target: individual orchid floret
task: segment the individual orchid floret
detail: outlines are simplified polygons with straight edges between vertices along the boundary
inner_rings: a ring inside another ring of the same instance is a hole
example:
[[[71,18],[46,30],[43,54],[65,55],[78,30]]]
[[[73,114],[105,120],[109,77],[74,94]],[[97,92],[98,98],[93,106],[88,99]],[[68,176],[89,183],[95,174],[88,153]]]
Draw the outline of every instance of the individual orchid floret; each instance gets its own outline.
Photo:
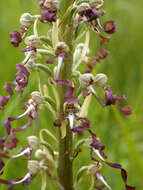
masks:
[[[108,79],[106,75],[102,73],[100,73],[96,75],[94,79],[94,84],[99,87],[105,87],[103,86],[107,83]]]
[[[9,121],[13,121],[21,118],[27,115],[29,116],[29,118],[33,120],[37,119],[38,115],[38,110],[39,106],[43,103],[44,99],[40,94],[39,92],[35,91],[36,92],[32,92],[31,95],[31,99],[29,99],[29,101],[25,103],[24,103],[23,107],[26,111],[22,114],[18,116],[13,117],[9,117],[8,120]]]
[[[34,47],[36,48],[40,46],[40,38],[34,35],[32,35],[25,38],[25,43],[27,46]]]
[[[95,162],[92,164],[88,166],[87,170],[87,174],[89,174],[95,176],[95,182],[94,187],[99,190],[99,189],[103,189],[101,188],[106,187],[110,190],[113,190],[111,188],[107,183],[105,179],[106,178],[102,176],[100,172],[100,171],[102,168],[102,164],[101,163],[96,161],[97,162]],[[104,184],[101,186],[97,186],[96,184],[99,180]]]
[[[20,25],[23,27],[29,28],[34,22],[35,19],[34,16],[33,16],[29,13],[23,13],[20,18]]]
[[[19,45],[22,41],[22,37],[20,33],[18,31],[14,30],[15,31],[11,31],[10,34],[11,39],[11,43],[14,47],[18,47]]]
[[[103,25],[104,32],[109,33],[107,34],[112,34],[116,32],[117,28],[116,23],[115,25],[114,21],[110,20],[108,21],[106,21]]]
[[[39,92],[33,92],[35,93],[31,93],[31,99],[27,102],[24,104],[24,109],[26,109],[25,113],[21,114],[23,115],[17,116],[20,118],[26,115],[28,115],[30,119],[31,118],[33,120],[37,119],[38,115],[38,110],[39,106],[43,103],[44,99],[43,98],[40,94]]]
[[[28,136],[27,139],[28,143],[31,148],[35,150],[39,148],[40,146],[40,142],[38,138],[39,137],[33,136]]]

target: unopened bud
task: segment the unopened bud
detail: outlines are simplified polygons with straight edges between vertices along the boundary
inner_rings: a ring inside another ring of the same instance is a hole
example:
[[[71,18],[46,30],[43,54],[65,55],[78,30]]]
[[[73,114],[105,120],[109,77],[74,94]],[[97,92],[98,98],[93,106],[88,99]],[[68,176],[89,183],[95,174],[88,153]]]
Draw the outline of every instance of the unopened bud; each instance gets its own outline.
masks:
[[[37,66],[36,66],[35,62],[29,60],[25,65],[25,66],[30,73],[36,71],[37,70]]]
[[[34,22],[34,18],[31,14],[27,13],[25,13],[21,15],[20,20],[20,24],[25,27],[29,28]]]
[[[30,172],[35,175],[36,174],[38,174],[39,173],[41,168],[39,162],[35,160],[29,160],[28,163],[28,168],[29,172]]]
[[[42,149],[38,149],[35,153],[35,157],[39,159],[40,160],[46,159],[47,157],[46,152],[41,150]]]
[[[45,7],[49,9],[51,8],[55,8],[59,9],[60,3],[60,1],[58,0],[46,0],[44,4]]]
[[[89,4],[87,3],[81,3],[77,8],[77,12],[79,13],[83,11],[87,10],[91,8]]]
[[[34,35],[32,35],[25,38],[25,44],[28,46],[36,47],[36,48],[40,46],[40,38]]]
[[[94,82],[94,76],[93,75],[89,73],[85,73],[85,74],[80,75],[79,79],[80,85],[82,88],[87,88],[88,86],[93,84]]]
[[[99,7],[103,6],[104,2],[104,0],[91,0],[90,4],[92,8],[101,8]]]
[[[69,48],[65,42],[58,42],[56,45],[55,50],[55,54],[58,55],[64,53],[68,53],[69,52]]]
[[[34,149],[38,149],[40,147],[40,143],[38,138],[35,136],[31,136],[27,137],[27,138],[29,146],[33,148]]]
[[[101,73],[100,73],[96,75],[94,79],[95,85],[101,87],[103,87],[106,83],[108,80],[107,76],[105,74]]]
[[[35,91],[31,93],[31,99],[38,104],[42,104],[44,100],[44,97],[42,95],[41,97],[41,93],[37,91]]]
[[[89,174],[95,175],[96,173],[96,172],[100,171],[102,167],[101,163],[97,162],[96,162],[92,164],[88,167],[87,172]]]

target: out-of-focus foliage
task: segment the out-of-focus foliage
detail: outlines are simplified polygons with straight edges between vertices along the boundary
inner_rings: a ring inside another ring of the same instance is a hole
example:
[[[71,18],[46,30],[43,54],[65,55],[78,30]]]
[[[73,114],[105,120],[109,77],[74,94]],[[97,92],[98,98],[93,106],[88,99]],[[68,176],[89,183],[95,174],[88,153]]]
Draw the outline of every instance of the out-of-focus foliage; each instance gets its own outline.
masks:
[[[106,73],[109,78],[109,83],[115,93],[124,94],[128,97],[128,103],[133,107],[133,114],[127,118],[123,118],[116,110],[107,107],[103,109],[98,104],[94,98],[92,98],[92,104],[89,111],[89,118],[92,124],[92,128],[97,134],[106,146],[106,151],[109,156],[110,161],[121,163],[128,172],[129,174],[128,183],[137,186],[137,190],[143,189],[143,185],[142,181],[143,175],[143,119],[142,115],[143,111],[142,101],[143,93],[142,83],[143,81],[143,43],[140,41],[143,39],[142,34],[143,27],[142,22],[142,12],[143,2],[141,1],[131,0],[105,0],[105,8],[108,12],[104,18],[112,18],[117,24],[118,28],[117,33],[114,34],[109,44],[106,44],[106,48],[111,52],[107,59],[99,65],[95,66],[94,71]],[[0,92],[4,94],[3,86],[5,82],[13,80],[16,69],[15,68],[15,64],[20,62],[23,58],[23,55],[20,50],[22,45],[17,49],[13,48],[10,44],[9,32],[14,29],[19,29],[19,18],[22,13],[29,12],[33,14],[37,14],[38,2],[37,0],[1,0],[0,3],[0,79]],[[27,99],[32,89],[38,89],[37,81],[37,75],[35,72],[31,78],[30,86],[26,88],[23,99],[19,100],[18,96],[14,96],[6,108],[4,112],[0,113],[0,137],[4,130],[3,121],[10,115],[15,115],[21,111],[22,102]],[[39,129],[43,127],[57,132],[57,129],[53,125],[52,117],[49,111],[42,109],[40,115],[38,122],[33,123],[33,126],[25,131],[18,134],[20,137],[20,145],[26,145],[26,136],[36,134]],[[13,179],[20,175],[24,175],[26,172],[26,161],[21,162],[19,158],[8,163],[6,171],[3,176],[4,178]],[[115,190],[123,189],[122,182],[120,175],[120,171],[109,168],[105,166],[102,173],[106,176],[109,183]],[[80,165],[87,165],[90,155],[85,149],[75,161],[76,169],[78,169]],[[96,35],[92,33],[91,48],[91,54],[96,53],[97,45]],[[40,177],[34,179],[32,185],[28,188],[30,189],[40,190]],[[79,189],[88,189],[88,178],[85,179]],[[47,189],[55,190],[49,179],[47,179],[48,183]],[[6,186],[1,185],[0,190],[7,190]],[[20,125],[25,121],[18,121],[14,125]],[[14,189],[25,189],[18,185]],[[46,77],[43,81],[46,82]]]

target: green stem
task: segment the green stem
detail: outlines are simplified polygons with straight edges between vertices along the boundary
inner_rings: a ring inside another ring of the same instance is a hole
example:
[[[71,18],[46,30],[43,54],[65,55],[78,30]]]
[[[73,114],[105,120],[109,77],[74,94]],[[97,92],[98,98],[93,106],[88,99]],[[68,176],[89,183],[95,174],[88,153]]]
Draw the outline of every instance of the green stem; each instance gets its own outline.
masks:
[[[59,131],[59,151],[58,170],[58,175],[60,184],[63,186],[64,190],[73,190],[73,179],[72,162],[70,158],[71,153],[72,149],[72,133],[70,129],[69,124],[67,124],[66,129],[66,135],[63,139],[60,130]],[[60,30],[60,32],[61,36],[59,36],[61,40],[62,40],[69,46],[70,50],[70,52],[68,56],[71,56],[72,54],[72,29],[68,30],[68,31],[64,37],[62,39],[62,34],[64,34],[65,30],[66,29],[72,25],[72,13],[68,15],[62,23],[59,30]],[[72,66],[72,62],[70,61],[65,61],[60,73],[60,77],[59,78],[63,80],[71,80]],[[60,102],[59,110],[58,111],[58,116],[63,115],[63,106],[65,101],[64,99],[64,95],[68,88],[62,85],[57,85]],[[60,3],[61,21],[64,14],[68,8],[72,3],[72,0],[61,0]]]

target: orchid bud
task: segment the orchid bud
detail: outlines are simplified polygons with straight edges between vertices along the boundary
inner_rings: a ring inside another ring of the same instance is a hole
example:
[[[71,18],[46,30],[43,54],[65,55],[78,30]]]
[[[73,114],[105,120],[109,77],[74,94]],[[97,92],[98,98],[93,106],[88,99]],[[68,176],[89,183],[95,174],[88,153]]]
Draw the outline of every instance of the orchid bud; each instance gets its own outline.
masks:
[[[87,3],[81,3],[77,8],[77,12],[79,13],[83,11],[87,10],[91,8],[89,4]]]
[[[94,163],[89,166],[88,165],[87,173],[90,174],[95,175],[96,173],[97,172],[101,170],[102,166],[102,164],[98,162],[94,162]]]
[[[87,88],[88,86],[93,84],[94,82],[94,76],[93,75],[89,73],[85,73],[85,74],[80,75],[79,79],[80,85],[82,88]]]
[[[25,66],[29,73],[30,71],[30,73],[36,71],[37,69],[37,65],[35,64],[36,63],[30,60],[25,64]]]
[[[34,22],[34,18],[31,14],[27,13],[25,13],[21,15],[20,20],[20,24],[25,27],[29,28]]]
[[[94,79],[95,85],[101,87],[103,87],[106,83],[108,80],[107,76],[105,74],[101,73],[100,73],[96,75]]]
[[[36,48],[40,46],[40,38],[34,35],[32,35],[25,38],[25,44],[28,46],[36,47]]]
[[[68,53],[69,52],[69,48],[65,42],[58,42],[56,45],[55,50],[55,54],[58,55],[62,54],[63,53]]]
[[[31,136],[27,137],[27,138],[29,146],[36,150],[37,149],[40,147],[40,143],[38,138],[35,136]]]
[[[42,104],[44,100],[44,98],[45,97],[41,96],[40,92],[36,91],[35,91],[31,93],[31,99],[38,104]]]
[[[39,162],[35,160],[29,160],[28,163],[28,168],[29,172],[30,172],[34,175],[39,173],[41,168]]]
[[[37,151],[36,149],[35,156],[35,157],[39,159],[40,160],[45,160],[47,157],[46,152],[41,150],[42,149],[38,149]]]
[[[60,1],[58,0],[46,0],[44,4],[45,7],[49,9],[51,8],[55,8],[59,9],[60,5]]]
[[[91,0],[90,4],[92,8],[101,8],[99,7],[103,6],[104,2],[104,0]]]

